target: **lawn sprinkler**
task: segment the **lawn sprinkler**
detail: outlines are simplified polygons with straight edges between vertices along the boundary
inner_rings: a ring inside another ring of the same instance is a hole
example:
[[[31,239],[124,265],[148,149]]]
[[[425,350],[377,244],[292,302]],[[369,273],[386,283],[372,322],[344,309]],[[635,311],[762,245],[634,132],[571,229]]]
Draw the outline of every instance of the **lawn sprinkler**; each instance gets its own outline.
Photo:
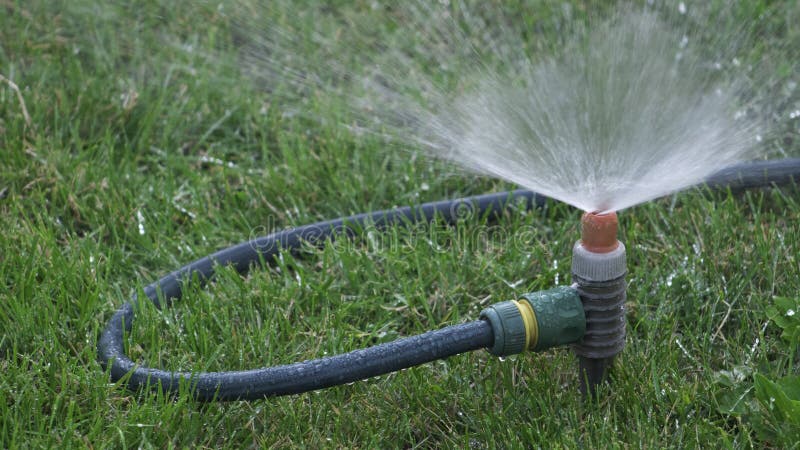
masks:
[[[284,365],[241,371],[207,373],[167,371],[145,367],[132,361],[124,352],[124,336],[131,330],[138,298],[125,303],[111,317],[98,342],[99,361],[115,381],[123,380],[130,389],[149,387],[177,393],[182,385],[198,400],[245,400],[306,392],[361,380],[474,350],[485,349],[500,357],[528,351],[539,351],[562,345],[571,345],[578,358],[580,386],[584,395],[596,396],[598,386],[608,379],[609,368],[625,344],[626,259],[624,245],[617,240],[618,221],[616,213],[584,213],[581,222],[581,236],[573,248],[572,269],[573,285],[521,295],[518,299],[495,304],[483,310],[477,320],[338,355]],[[437,218],[454,225],[465,211],[497,221],[509,209],[542,208],[546,198],[528,190],[517,190],[361,214],[288,229],[230,247],[188,264],[144,288],[145,296],[158,307],[167,306],[182,296],[184,283],[196,278],[202,285],[213,277],[217,267],[230,265],[242,274],[262,263],[275,261],[282,251],[301,256],[300,250],[305,244],[320,245],[338,238],[350,238],[369,225],[379,229],[432,221]],[[706,186],[736,189],[795,183],[800,169],[800,158],[773,161],[752,162],[725,169],[705,180]]]
[[[626,335],[624,307],[626,283],[624,278],[626,273],[625,246],[617,240],[618,221],[616,214],[612,212],[607,214],[585,213],[581,220],[581,239],[574,244],[572,264],[573,285],[523,295],[520,300],[498,303],[482,311],[481,318],[492,324],[494,339],[490,352],[499,356],[506,356],[528,350],[537,351],[569,343],[578,357],[581,392],[585,395],[595,395],[597,386],[604,381],[615,356],[624,348]]]
[[[611,212],[607,214],[585,213],[581,220],[581,238],[573,247],[572,265],[573,285],[580,295],[586,319],[586,329],[583,339],[574,344],[573,348],[579,360],[579,372],[582,393],[594,395],[596,387],[606,379],[606,374],[616,355],[621,352],[625,344],[626,328],[624,305],[626,298],[626,285],[625,276],[627,271],[625,246],[617,240],[618,221],[616,213]]]
[[[624,347],[625,329],[623,305],[625,297],[625,247],[616,240],[617,222],[615,213],[583,215],[581,239],[574,245],[573,262],[574,285],[520,295],[518,299],[495,304],[483,310],[478,320],[339,355],[285,365],[244,371],[208,373],[171,372],[141,366],[128,358],[123,350],[124,334],[130,330],[134,317],[136,298],[122,306],[114,315],[100,337],[98,348],[101,362],[115,381],[126,377],[129,388],[157,387],[176,393],[183,382],[196,398],[203,400],[241,400],[300,393],[361,380],[465,352],[486,348],[493,354],[502,357],[529,351],[541,351],[554,347],[572,344],[580,360],[581,387],[584,393],[594,393],[596,386],[606,378],[606,372],[614,357]],[[232,265],[242,274],[261,261],[272,261],[282,251],[296,252],[303,243],[323,244],[326,240],[352,235],[354,229],[371,223],[379,228],[441,218],[453,224],[465,209],[497,218],[507,208],[523,200],[527,209],[544,205],[544,198],[526,190],[424,204],[417,208],[402,208],[357,215],[283,231],[237,245],[196,261],[170,274],[144,289],[145,296],[159,307],[181,297],[184,282],[196,276],[202,284],[212,277],[216,266]]]

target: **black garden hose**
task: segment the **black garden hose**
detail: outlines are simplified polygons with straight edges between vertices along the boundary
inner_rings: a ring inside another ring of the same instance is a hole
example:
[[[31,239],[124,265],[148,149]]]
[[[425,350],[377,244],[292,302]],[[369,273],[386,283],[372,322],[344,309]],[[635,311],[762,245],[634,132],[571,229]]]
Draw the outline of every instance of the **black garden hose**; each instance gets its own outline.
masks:
[[[101,341],[101,347],[106,346],[104,354],[113,360],[111,372],[114,379],[118,379],[127,373],[132,372],[127,382],[130,389],[136,389],[153,383],[168,391],[178,392],[181,380],[189,381],[189,387],[196,399],[207,401],[212,400],[248,400],[274,396],[301,393],[365,379],[455,355],[491,346],[493,341],[492,327],[488,322],[481,320],[453,326],[351,352],[324,358],[253,370],[191,374],[139,367],[123,354],[121,336],[122,320],[130,321],[133,317],[133,308],[128,304],[113,317]]]
[[[457,325],[344,354],[285,365],[245,371],[199,373],[171,372],[144,367],[133,362],[124,354],[124,333],[131,330],[137,297],[117,310],[100,336],[98,347],[99,360],[115,382],[128,375],[127,386],[132,389],[150,386],[176,393],[182,381],[198,400],[245,400],[305,392],[368,378],[462,353],[493,346],[494,338],[491,326],[483,320]],[[328,239],[353,236],[357,230],[371,224],[378,228],[432,221],[436,217],[451,223],[469,213],[494,218],[513,205],[527,209],[544,206],[545,197],[528,191],[519,190],[423,204],[416,208],[407,207],[362,214],[317,223],[279,232],[230,247],[188,264],[145,288],[143,293],[159,308],[182,296],[182,284],[196,275],[202,284],[213,276],[216,266],[232,265],[241,274],[262,261],[269,263],[282,251],[296,252],[304,242],[321,245]],[[783,159],[743,164],[721,171],[706,180],[708,186],[738,189],[800,181],[800,159]],[[168,303],[162,306],[158,293]]]
[[[785,185],[793,183],[800,183],[800,158],[779,159],[738,164],[722,170],[707,178],[704,184],[711,188],[729,188],[735,191],[773,185]]]
[[[101,364],[106,368],[110,364],[111,377],[115,382],[130,373],[127,383],[130,388],[135,389],[149,384],[170,391],[177,391],[181,380],[188,381],[195,398],[202,400],[242,400],[305,392],[379,375],[469,351],[492,346],[494,339],[490,325],[483,320],[451,327],[340,355],[286,365],[246,371],[191,374],[150,369],[136,364],[123,353],[123,333],[129,331],[134,318],[135,298],[115,313],[100,337],[98,351]],[[416,208],[406,207],[351,216],[286,230],[230,247],[191,263],[144,288],[144,294],[158,307],[162,307],[159,292],[167,303],[182,296],[182,283],[196,275],[202,284],[213,276],[216,266],[231,265],[243,274],[260,261],[270,262],[282,251],[297,251],[303,243],[322,244],[328,239],[353,235],[357,229],[372,223],[377,228],[431,221],[437,216],[449,223],[470,214],[497,216],[510,205],[516,204],[525,209],[543,206],[545,198],[528,191],[520,190],[424,204]]]

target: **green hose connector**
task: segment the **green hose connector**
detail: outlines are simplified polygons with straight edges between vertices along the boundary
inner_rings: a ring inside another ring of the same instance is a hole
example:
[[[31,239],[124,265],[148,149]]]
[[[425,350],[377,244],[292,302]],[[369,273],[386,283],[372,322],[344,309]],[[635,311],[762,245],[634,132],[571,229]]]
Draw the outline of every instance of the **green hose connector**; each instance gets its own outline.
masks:
[[[559,287],[553,289],[525,294],[517,301],[509,301],[497,303],[482,311],[479,317],[491,324],[494,334],[494,344],[489,350],[493,355],[506,356],[521,353],[526,350],[540,351],[553,347],[578,342],[583,338],[586,328],[585,316],[580,297],[573,287]]]

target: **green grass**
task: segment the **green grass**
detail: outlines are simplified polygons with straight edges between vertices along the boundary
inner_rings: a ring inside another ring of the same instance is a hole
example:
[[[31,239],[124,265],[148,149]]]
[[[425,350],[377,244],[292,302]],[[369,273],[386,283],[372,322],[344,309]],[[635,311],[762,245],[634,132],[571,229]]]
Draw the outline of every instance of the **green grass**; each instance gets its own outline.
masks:
[[[0,83],[0,447],[431,447],[653,448],[674,447],[797,447],[792,419],[758,393],[770,393],[761,377],[775,382],[800,370],[796,347],[770,318],[775,296],[797,299],[800,292],[800,192],[796,186],[739,193],[694,190],[622,212],[621,233],[629,254],[628,345],[617,366],[613,384],[595,405],[580,402],[574,356],[566,349],[499,360],[482,351],[325,391],[260,401],[204,404],[151,392],[131,392],[109,380],[98,363],[95,350],[98,334],[111,314],[136,290],[175,268],[225,246],[278,229],[363,211],[511,188],[491,180],[453,175],[450,169],[383,148],[377,140],[356,138],[337,128],[279,114],[279,105],[261,113],[269,95],[252,88],[228,65],[163,43],[177,40],[208,51],[233,46],[227,21],[214,7],[152,0],[100,7],[73,1],[68,7],[39,2],[0,0],[0,74],[17,84],[30,117],[28,124],[17,95],[7,82]],[[433,224],[311,250],[243,278],[228,270],[207,290],[192,288],[174,308],[162,312],[143,304],[128,342],[127,355],[144,363],[171,369],[221,370],[259,367],[334,354],[473,319],[485,304],[568,281],[570,252],[580,211],[554,202],[538,212],[513,212],[489,230],[480,218],[467,218],[455,227]],[[798,33],[782,22],[758,31],[775,42]],[[557,10],[526,5],[525,21],[547,23]],[[787,132],[783,152],[798,154],[796,128]],[[786,47],[758,48],[776,62],[785,56]],[[741,11],[761,11],[767,3],[752,1]],[[547,24],[538,31],[546,37],[558,31]],[[575,1],[576,11],[592,7]]]

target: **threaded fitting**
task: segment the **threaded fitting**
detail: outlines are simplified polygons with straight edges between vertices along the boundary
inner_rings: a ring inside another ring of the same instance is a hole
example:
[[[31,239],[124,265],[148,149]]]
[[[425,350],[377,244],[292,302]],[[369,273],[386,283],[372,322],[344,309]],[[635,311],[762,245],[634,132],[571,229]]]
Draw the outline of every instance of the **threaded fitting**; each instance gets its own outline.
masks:
[[[516,303],[512,301],[507,301],[493,304],[488,308],[484,309],[480,314],[480,318],[487,321],[491,324],[494,334],[494,345],[488,350],[493,354],[497,356],[507,356],[520,353],[525,350],[527,339],[525,325],[521,312]]]
[[[621,352],[625,344],[626,330],[624,305],[626,298],[626,275],[625,246],[621,243],[609,253],[595,253],[587,250],[580,241],[574,245],[572,267],[574,285],[580,296],[586,316],[586,332],[582,341],[572,347],[578,356],[597,359],[612,357]]]
[[[492,305],[481,312],[480,318],[490,323],[494,333],[494,344],[488,351],[498,356],[506,356],[520,353],[526,350],[540,351],[556,346],[577,342],[583,337],[586,327],[585,316],[578,292],[573,287],[560,287],[550,290],[524,294],[520,300],[502,302]]]
[[[580,297],[576,289],[564,286],[544,291],[524,294],[523,299],[529,303],[534,311],[538,334],[536,342],[532,343],[530,350],[539,351],[558,346],[578,342],[584,337],[586,329],[585,315]]]

